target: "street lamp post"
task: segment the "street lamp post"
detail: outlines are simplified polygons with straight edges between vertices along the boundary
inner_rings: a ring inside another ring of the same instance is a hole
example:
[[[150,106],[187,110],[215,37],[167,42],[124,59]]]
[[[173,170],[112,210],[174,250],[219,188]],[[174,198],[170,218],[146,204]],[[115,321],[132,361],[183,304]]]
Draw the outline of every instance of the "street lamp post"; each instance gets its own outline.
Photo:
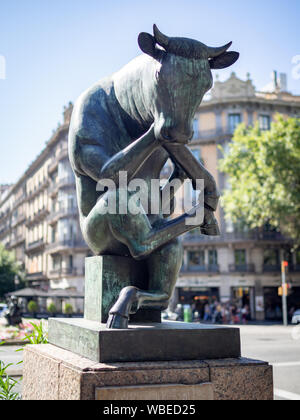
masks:
[[[287,305],[287,294],[288,290],[286,280],[286,269],[288,266],[288,262],[286,261],[282,261],[281,267],[282,275],[282,306],[283,322],[284,326],[288,326],[288,322]]]

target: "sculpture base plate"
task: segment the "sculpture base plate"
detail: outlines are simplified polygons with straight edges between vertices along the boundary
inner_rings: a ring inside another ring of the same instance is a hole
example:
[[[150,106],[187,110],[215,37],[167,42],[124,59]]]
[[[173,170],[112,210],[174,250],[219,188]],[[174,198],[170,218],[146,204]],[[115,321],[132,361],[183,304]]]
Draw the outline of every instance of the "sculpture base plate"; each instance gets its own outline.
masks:
[[[124,362],[165,361],[197,360],[210,359],[237,358],[241,356],[240,341],[240,329],[219,326],[176,322],[170,322],[130,325],[127,330],[106,329],[106,325],[80,318],[50,318],[49,323],[49,342],[57,346],[99,363]]]

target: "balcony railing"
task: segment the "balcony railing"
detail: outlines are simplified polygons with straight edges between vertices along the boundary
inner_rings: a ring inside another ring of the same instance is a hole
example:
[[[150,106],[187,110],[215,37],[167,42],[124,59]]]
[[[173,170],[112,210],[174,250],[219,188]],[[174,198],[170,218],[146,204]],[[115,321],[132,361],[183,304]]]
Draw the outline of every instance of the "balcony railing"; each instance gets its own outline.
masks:
[[[58,278],[62,276],[72,276],[83,275],[83,270],[80,270],[74,267],[65,267],[67,268],[63,268],[53,269],[49,271],[49,276],[52,277]]]
[[[11,226],[14,227],[23,222],[27,219],[26,218],[25,214],[21,214],[16,217],[12,218]]]
[[[217,242],[217,243],[222,242],[229,242],[252,241],[268,241],[289,242],[288,238],[284,237],[280,232],[267,232],[249,231],[247,232],[222,232],[220,236],[213,237],[202,235],[200,233],[186,234],[183,238],[184,243],[189,243],[208,242],[212,243]]]
[[[35,252],[44,248],[45,244],[45,242],[43,238],[40,239],[29,243],[28,242],[26,249],[26,253]]]
[[[219,266],[218,264],[214,264],[212,265],[193,265],[183,266],[181,270],[181,272],[186,273],[219,273]]]
[[[50,174],[54,172],[57,169],[59,161],[60,161],[68,157],[68,148],[66,147],[59,151],[59,153],[51,159],[50,163],[48,167],[48,173]]]
[[[27,195],[28,194],[24,193],[19,197],[17,198],[13,204],[14,209],[15,208],[22,203],[27,199]]]
[[[29,281],[43,281],[47,280],[47,277],[45,273],[43,272],[36,272],[32,273],[27,273],[26,276],[26,280]]]
[[[49,194],[52,196],[56,195],[59,189],[60,189],[68,187],[75,187],[75,178],[71,176],[67,176],[65,177],[60,179],[55,182],[52,183],[49,189]]]
[[[207,130],[201,130],[193,137],[192,142],[205,141],[216,140],[220,138],[221,137],[232,137],[233,133],[232,129],[229,127],[224,127],[226,128],[222,128]]]
[[[65,249],[80,248],[87,248],[87,244],[85,243],[83,239],[70,239],[68,240],[63,240],[59,241],[59,240],[48,244],[46,250],[47,248],[47,252],[51,253],[58,252],[61,250]]]
[[[10,214],[10,211],[8,210],[4,212],[1,212],[0,215],[0,220],[1,222],[5,220]]]
[[[44,207],[40,209],[32,215],[27,218],[26,222],[26,226],[29,227],[35,224],[39,223],[49,214],[49,210],[46,208]]]
[[[35,186],[32,190],[28,192],[27,199],[27,200],[31,200],[34,198],[41,192],[46,188],[49,186],[49,179],[47,178],[40,182],[38,186]]]
[[[255,268],[254,264],[229,264],[229,272],[232,273],[253,273],[255,272]]]
[[[57,221],[62,218],[69,217],[67,216],[73,217],[78,215],[78,211],[77,207],[73,206],[75,207],[70,207],[62,208],[56,212],[50,213],[47,219],[49,223],[49,224],[53,224],[57,222]]]
[[[300,264],[294,264],[293,265],[289,266],[289,269],[288,267],[289,272],[300,272]]]
[[[13,237],[10,242],[9,247],[12,248],[20,244],[25,241],[25,236],[23,235],[19,235],[14,237]]]
[[[0,237],[2,237],[7,234],[10,230],[11,229],[10,224],[6,224],[6,225],[1,227],[0,230]]]
[[[263,267],[263,271],[266,272],[281,272],[281,268],[280,264],[264,264]]]

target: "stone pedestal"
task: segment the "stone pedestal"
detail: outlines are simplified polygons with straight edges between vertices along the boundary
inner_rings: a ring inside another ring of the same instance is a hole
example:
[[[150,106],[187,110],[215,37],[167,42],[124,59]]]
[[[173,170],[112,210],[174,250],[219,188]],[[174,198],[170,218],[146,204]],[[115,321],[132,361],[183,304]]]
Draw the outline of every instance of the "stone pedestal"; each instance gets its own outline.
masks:
[[[24,354],[22,399],[87,400],[184,400],[273,399],[272,368],[267,363],[240,358],[240,329],[220,326],[173,322],[161,322],[160,311],[145,311],[139,310],[136,317],[131,317],[129,326],[127,330],[106,329],[106,321],[110,309],[117,299],[122,288],[131,285],[147,290],[148,274],[143,262],[137,262],[130,258],[105,256],[86,258],[85,297],[85,305],[84,318],[78,319],[66,318],[60,319],[54,318],[49,320],[49,344],[26,346]]]
[[[240,358],[168,362],[148,362],[114,363],[107,364],[97,363],[64,350],[50,344],[44,345],[32,345],[26,346],[24,351],[23,390],[22,396],[24,400],[143,400],[156,400],[165,401],[188,400],[273,400],[272,367],[264,362]]]
[[[146,324],[130,325],[127,330],[106,329],[106,325],[84,319],[60,319],[54,318],[49,320],[49,342],[55,345],[97,362],[126,362],[199,360],[204,359],[235,358],[240,357],[240,333],[238,328],[230,328],[221,326],[176,322],[166,322],[155,324]]]

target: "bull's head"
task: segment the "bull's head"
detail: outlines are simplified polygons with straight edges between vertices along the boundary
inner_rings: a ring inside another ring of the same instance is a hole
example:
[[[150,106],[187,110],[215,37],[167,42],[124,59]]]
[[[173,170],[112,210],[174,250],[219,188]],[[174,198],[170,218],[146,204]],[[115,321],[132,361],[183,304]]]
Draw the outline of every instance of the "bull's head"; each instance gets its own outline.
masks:
[[[154,24],[154,36],[147,33],[140,33],[138,40],[141,50],[156,60],[154,79],[155,86],[154,93],[151,99],[152,107],[151,111],[155,122],[155,133],[157,137],[184,143],[188,142],[193,137],[192,121],[205,93],[212,87],[212,76],[211,69],[220,69],[228,67],[237,61],[239,54],[233,51],[227,52],[232,43],[227,44],[223,47],[215,48],[209,47],[202,43],[192,39],[168,37],[160,32]]]

